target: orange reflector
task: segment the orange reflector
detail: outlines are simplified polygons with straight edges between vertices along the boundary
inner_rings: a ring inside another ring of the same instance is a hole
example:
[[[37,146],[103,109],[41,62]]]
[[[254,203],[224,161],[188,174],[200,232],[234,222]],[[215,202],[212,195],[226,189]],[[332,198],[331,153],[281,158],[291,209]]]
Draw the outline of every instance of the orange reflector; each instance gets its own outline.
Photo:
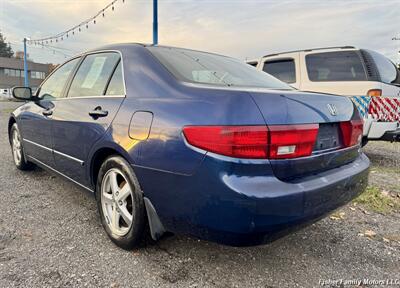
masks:
[[[373,97],[377,97],[382,96],[382,90],[380,89],[372,89],[367,92],[367,96]]]

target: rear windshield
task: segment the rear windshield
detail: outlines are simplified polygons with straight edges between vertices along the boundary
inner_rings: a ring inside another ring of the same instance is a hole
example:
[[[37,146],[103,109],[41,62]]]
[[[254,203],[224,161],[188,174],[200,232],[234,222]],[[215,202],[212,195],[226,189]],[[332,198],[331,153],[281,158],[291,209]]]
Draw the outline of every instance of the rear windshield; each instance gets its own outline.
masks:
[[[367,77],[360,56],[354,51],[340,51],[338,52],[329,52],[312,54],[306,55],[306,60],[307,70],[310,81],[320,82],[329,81],[366,81]]]
[[[222,86],[258,87],[273,89],[292,90],[293,88],[273,77],[252,67],[244,62],[228,57],[202,52],[177,48],[161,47],[147,47],[151,52],[178,80],[186,82],[199,83]]]
[[[400,73],[398,69],[393,62],[391,62],[388,58],[381,54],[374,51],[368,50],[363,50],[368,52],[371,56],[372,57],[379,72],[380,77],[382,82],[390,84],[400,84]]]

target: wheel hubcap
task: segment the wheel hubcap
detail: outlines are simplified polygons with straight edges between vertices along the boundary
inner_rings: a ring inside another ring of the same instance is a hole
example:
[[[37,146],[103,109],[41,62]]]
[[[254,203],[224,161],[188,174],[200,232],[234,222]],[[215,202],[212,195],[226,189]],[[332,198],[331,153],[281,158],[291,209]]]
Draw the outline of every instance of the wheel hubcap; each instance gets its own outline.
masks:
[[[14,130],[13,132],[12,139],[12,143],[13,157],[16,165],[20,165],[22,156],[22,150],[20,138],[19,134],[17,130]]]
[[[113,234],[120,236],[126,235],[131,227],[133,216],[133,200],[131,187],[122,172],[119,169],[113,168],[107,172],[102,181],[101,190],[102,211],[108,226]]]

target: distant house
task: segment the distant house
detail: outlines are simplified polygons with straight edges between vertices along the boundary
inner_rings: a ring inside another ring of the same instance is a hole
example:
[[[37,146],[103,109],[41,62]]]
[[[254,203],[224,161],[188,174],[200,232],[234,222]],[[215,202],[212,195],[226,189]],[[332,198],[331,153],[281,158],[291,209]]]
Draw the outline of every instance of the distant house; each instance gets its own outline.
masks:
[[[17,52],[15,58],[10,58],[0,57],[0,89],[9,89],[15,86],[24,86],[24,68],[23,57]],[[36,63],[28,60],[28,69],[29,83],[32,90],[36,90],[40,84],[50,72],[53,68],[53,64],[48,64]]]

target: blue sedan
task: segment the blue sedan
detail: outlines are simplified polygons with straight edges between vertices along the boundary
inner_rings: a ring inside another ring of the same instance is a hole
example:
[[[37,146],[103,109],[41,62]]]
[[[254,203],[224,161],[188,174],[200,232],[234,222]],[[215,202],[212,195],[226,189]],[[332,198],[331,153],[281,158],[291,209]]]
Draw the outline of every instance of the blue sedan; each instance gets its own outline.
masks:
[[[367,184],[369,161],[360,148],[363,123],[356,108],[348,98],[332,95],[299,92],[277,79],[233,58],[210,53],[177,48],[136,44],[122,44],[103,47],[72,58],[60,66],[47,77],[34,95],[29,88],[17,87],[13,89],[13,97],[27,101],[10,115],[8,126],[9,136],[15,164],[21,171],[39,165],[64,177],[95,194],[102,225],[113,242],[125,249],[136,248],[147,232],[156,240],[166,232],[179,233],[234,246],[255,245],[265,243],[306,224],[314,222],[349,201],[363,191]]]

